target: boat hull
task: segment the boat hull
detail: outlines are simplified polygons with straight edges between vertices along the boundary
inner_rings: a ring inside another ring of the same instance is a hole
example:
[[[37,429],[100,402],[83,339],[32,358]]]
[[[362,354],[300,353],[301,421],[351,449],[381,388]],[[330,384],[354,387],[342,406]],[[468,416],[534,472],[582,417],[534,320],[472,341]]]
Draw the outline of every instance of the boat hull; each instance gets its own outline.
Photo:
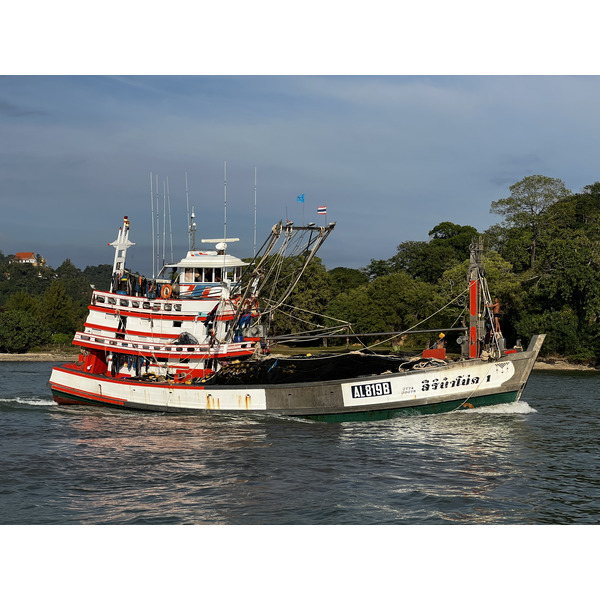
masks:
[[[203,385],[150,382],[130,378],[116,379],[109,376],[84,373],[73,364],[53,368],[50,384],[55,401],[60,404],[86,404],[147,411],[196,413],[255,413],[291,416],[329,422],[376,420],[392,418],[407,414],[433,414],[519,401],[545,336],[540,335],[533,338],[527,351],[511,354],[494,361],[474,360],[462,361],[406,372],[387,373],[357,378],[292,384],[232,385]]]

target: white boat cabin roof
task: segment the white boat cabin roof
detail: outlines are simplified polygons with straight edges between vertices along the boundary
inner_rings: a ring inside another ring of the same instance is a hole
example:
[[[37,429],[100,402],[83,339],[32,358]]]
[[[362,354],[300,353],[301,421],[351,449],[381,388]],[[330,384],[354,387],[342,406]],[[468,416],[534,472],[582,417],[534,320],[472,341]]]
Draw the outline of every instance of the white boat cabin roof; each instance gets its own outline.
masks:
[[[230,269],[247,266],[249,264],[236,257],[226,253],[227,242],[238,241],[238,238],[231,238],[227,239],[203,239],[202,243],[216,243],[216,250],[189,250],[186,255],[180,262],[164,265],[159,274],[159,277],[165,273],[170,269],[176,269],[181,273],[188,269]]]
[[[164,266],[165,269],[172,268],[215,268],[238,267],[242,267],[248,264],[240,259],[231,255],[225,254],[220,254],[215,251],[188,251],[187,255],[180,262],[172,264],[168,264]]]

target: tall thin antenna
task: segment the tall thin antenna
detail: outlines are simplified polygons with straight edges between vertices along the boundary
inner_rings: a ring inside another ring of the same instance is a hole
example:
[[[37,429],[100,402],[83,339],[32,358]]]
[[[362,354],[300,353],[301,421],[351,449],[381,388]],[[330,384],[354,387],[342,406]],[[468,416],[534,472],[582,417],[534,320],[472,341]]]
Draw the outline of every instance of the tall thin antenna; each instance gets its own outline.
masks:
[[[195,242],[196,224],[194,220],[195,218],[195,213],[194,206],[192,206],[192,210],[189,228],[190,235],[192,240],[192,250],[195,251]]]
[[[150,186],[151,208],[152,232],[152,260],[153,264],[152,267],[153,279],[155,276],[155,245],[154,234],[155,236],[154,227],[154,206],[153,183],[153,176],[151,171],[150,174]]]
[[[160,237],[159,206],[159,195],[158,176],[156,173],[155,177],[156,211],[156,269],[159,270],[160,258]]]
[[[257,226],[257,169],[255,166],[254,196],[254,239],[253,256],[257,255],[256,254],[256,240],[257,230],[256,232]]]
[[[189,200],[189,196],[188,183],[187,172],[185,172],[186,195],[187,216],[188,230],[188,252],[191,248],[191,224],[190,219]]]
[[[167,178],[167,196],[168,206],[169,220],[170,242],[170,259],[171,265],[174,261],[173,256],[173,240],[172,229],[171,208],[170,197],[169,182],[168,175]]]
[[[227,237],[227,177],[226,160],[224,163],[224,237],[225,240]]]
[[[162,264],[161,269],[163,265],[164,267],[165,261],[166,235],[166,183],[167,182],[163,181],[163,237],[162,260]]]

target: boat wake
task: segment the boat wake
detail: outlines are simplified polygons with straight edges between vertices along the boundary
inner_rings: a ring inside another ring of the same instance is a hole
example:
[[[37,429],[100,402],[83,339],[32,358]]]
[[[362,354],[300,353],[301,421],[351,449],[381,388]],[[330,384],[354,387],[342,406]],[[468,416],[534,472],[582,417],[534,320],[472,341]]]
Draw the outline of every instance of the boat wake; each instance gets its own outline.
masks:
[[[516,402],[485,407],[474,408],[467,411],[461,411],[463,414],[468,413],[495,414],[530,414],[538,412],[526,402],[519,401]]]
[[[27,405],[38,407],[43,406],[54,406],[56,405],[54,401],[50,399],[40,398],[24,398],[16,397],[14,398],[0,398],[0,404],[8,405],[12,404],[16,404]]]

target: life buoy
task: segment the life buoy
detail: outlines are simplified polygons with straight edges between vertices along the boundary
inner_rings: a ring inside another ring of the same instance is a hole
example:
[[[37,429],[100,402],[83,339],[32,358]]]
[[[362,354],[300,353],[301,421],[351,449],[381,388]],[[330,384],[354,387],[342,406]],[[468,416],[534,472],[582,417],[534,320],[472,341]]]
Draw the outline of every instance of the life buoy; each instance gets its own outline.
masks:
[[[171,297],[172,293],[172,286],[169,284],[164,284],[161,289],[161,296],[163,299],[167,299]]]

